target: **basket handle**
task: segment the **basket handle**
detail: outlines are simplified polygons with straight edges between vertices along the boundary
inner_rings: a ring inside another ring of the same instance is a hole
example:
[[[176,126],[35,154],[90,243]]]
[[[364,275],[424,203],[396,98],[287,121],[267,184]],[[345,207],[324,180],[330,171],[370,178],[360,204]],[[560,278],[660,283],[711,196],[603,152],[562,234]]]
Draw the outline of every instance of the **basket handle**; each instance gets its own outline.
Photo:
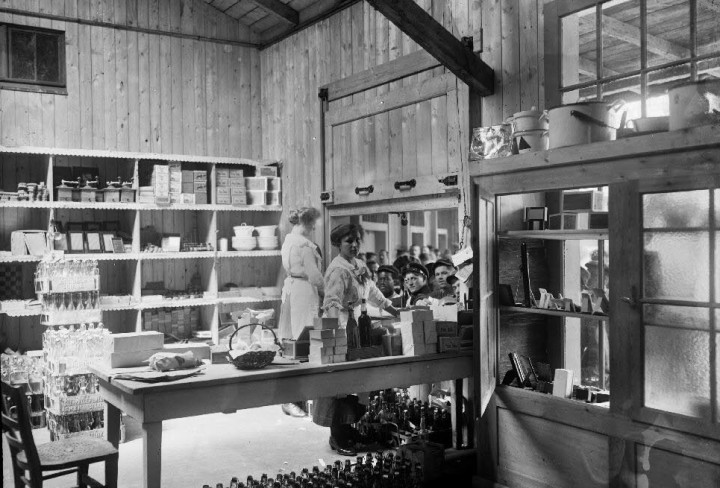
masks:
[[[274,343],[278,346],[281,351],[284,351],[284,347],[282,345],[279,341],[276,334],[273,329],[264,325],[260,323],[253,323],[249,324],[246,324],[242,326],[236,328],[230,336],[228,342],[229,350],[232,350],[232,341],[234,337],[241,329],[252,326],[259,326],[266,330],[270,330],[273,335],[274,339]]]

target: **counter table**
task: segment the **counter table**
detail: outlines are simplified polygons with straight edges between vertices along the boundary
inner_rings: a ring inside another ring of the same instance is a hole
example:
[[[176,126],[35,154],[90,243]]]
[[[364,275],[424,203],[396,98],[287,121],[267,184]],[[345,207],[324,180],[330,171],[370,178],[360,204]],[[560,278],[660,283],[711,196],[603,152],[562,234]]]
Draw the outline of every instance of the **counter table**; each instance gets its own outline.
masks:
[[[106,414],[107,437],[115,446],[119,444],[121,411],[132,417],[142,424],[144,484],[145,488],[160,488],[161,481],[162,421],[167,420],[221,412],[227,413],[242,409],[314,399],[319,397],[353,393],[472,377],[472,352],[467,352],[435,354],[415,357],[399,356],[370,359],[329,365],[304,364],[289,366],[272,365],[260,370],[238,370],[231,364],[208,365],[202,375],[164,383],[146,383],[135,381],[113,379],[113,373],[119,372],[95,366],[90,370],[99,377],[100,392],[107,405]]]

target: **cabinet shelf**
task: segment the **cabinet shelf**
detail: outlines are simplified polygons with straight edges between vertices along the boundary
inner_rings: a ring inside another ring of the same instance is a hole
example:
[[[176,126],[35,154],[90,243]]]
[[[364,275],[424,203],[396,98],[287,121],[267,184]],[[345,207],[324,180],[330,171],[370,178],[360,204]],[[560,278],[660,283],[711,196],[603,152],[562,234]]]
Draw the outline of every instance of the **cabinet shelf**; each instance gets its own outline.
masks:
[[[589,320],[608,322],[609,317],[605,315],[596,315],[585,313],[570,312],[557,310],[552,310],[536,308],[530,308],[518,306],[501,306],[500,308],[501,312],[508,313],[518,313],[533,314],[571,318],[579,318]]]
[[[250,212],[278,212],[282,211],[282,206],[278,205],[234,205],[200,204],[193,205],[187,204],[160,205],[148,203],[94,202],[39,201],[4,201],[0,203],[0,208],[54,209],[69,209],[119,210],[136,211],[161,211],[165,210],[176,211],[207,211]]]
[[[556,240],[608,240],[608,229],[594,229],[592,230],[520,230],[499,232],[498,237],[502,239],[533,239]]]

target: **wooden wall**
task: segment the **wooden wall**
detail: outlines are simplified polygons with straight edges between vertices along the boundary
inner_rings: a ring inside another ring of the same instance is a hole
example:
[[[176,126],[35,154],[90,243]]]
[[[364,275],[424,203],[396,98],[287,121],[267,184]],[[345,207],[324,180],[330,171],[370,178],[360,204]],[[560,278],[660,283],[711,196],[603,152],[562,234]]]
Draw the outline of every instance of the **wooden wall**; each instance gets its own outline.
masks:
[[[260,118],[260,56],[257,49],[240,45],[252,39],[248,29],[199,0],[21,0],[0,0],[0,21],[64,30],[66,35],[67,95],[60,95],[0,90],[0,144],[8,146],[32,146],[140,151],[144,152],[243,157],[261,157]]]
[[[359,2],[331,17],[263,50],[261,56],[264,157],[284,160],[284,204],[286,208],[304,205],[320,206],[321,176],[321,129],[318,87],[416,51],[420,48],[366,2]],[[364,119],[335,128],[343,133],[341,140],[344,164],[336,174],[346,183],[366,181],[368,174],[380,179],[392,174],[400,178],[405,174],[431,174],[457,170],[461,160],[467,153],[467,103],[467,87],[459,82],[452,95],[443,96],[377,116]],[[459,37],[478,33],[480,28],[480,0],[420,0],[420,4],[445,26]],[[429,71],[334,102],[331,106],[361,103],[399,88],[408,88],[446,72],[441,68]]]

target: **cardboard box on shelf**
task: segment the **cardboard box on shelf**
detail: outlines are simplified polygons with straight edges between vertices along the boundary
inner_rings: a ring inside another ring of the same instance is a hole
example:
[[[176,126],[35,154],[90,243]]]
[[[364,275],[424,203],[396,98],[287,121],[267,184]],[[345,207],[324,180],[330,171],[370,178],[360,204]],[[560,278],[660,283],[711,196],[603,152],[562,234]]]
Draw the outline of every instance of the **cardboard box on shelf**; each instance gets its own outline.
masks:
[[[313,328],[317,330],[320,329],[339,329],[339,322],[337,318],[315,317],[314,319]]]
[[[162,347],[164,351],[174,352],[180,354],[184,353],[191,350],[195,356],[200,359],[211,359],[210,347],[207,343],[194,342],[186,343],[166,344]]]
[[[194,184],[194,193],[207,193],[208,186],[206,181],[199,181],[201,182],[196,181]]]
[[[249,190],[268,191],[268,178],[264,177],[245,177],[245,187]]]
[[[245,195],[247,194],[247,190],[243,187],[231,187],[226,190],[229,190],[230,195]]]
[[[230,179],[230,169],[228,168],[217,167],[216,170],[216,178],[223,177]]]
[[[152,355],[158,352],[162,352],[162,348],[155,348],[157,349],[138,350],[119,352],[115,352],[107,353],[103,358],[102,362],[105,367],[110,368],[121,368],[143,366],[147,366],[147,362]]]
[[[270,177],[268,178],[267,179],[267,187],[268,191],[280,191],[282,190],[281,185],[281,178],[277,177]]]
[[[422,322],[426,320],[433,320],[433,312],[428,309],[419,309],[415,309],[407,310],[400,310],[400,322]]]
[[[230,202],[227,202],[233,205],[247,205],[247,198],[245,194],[241,194],[243,195],[232,195],[230,198]]]
[[[247,204],[252,205],[266,205],[266,192],[261,190],[247,190]]]
[[[236,187],[245,188],[245,179],[243,178],[230,178],[228,181],[228,186],[232,187]]]
[[[207,182],[207,171],[205,170],[194,170],[193,172],[193,176],[194,182]]]
[[[216,179],[216,186],[219,187],[229,187],[230,185],[230,181],[229,177],[225,176],[217,176]]]
[[[182,193],[180,196],[180,203],[185,204],[191,204],[191,205],[196,203],[195,194],[191,193]]]
[[[216,190],[216,195],[219,196],[227,196],[231,195],[231,189],[227,187],[217,187]]]
[[[232,168],[230,169],[229,170],[229,178],[234,179],[240,179],[244,178],[244,169]]]
[[[428,321],[423,321],[424,329],[425,344],[435,344],[438,342],[438,338],[436,326],[436,322],[432,320]]]
[[[189,170],[183,170],[182,173],[182,182],[185,183],[191,183],[195,180],[194,179],[193,171]]]
[[[195,195],[195,204],[207,204],[208,202],[207,193],[196,192]]]
[[[278,176],[277,173],[277,167],[275,166],[261,166],[257,168],[257,176],[268,177],[274,177]]]
[[[268,191],[266,194],[266,204],[269,205],[281,205],[281,192],[279,191]]]

